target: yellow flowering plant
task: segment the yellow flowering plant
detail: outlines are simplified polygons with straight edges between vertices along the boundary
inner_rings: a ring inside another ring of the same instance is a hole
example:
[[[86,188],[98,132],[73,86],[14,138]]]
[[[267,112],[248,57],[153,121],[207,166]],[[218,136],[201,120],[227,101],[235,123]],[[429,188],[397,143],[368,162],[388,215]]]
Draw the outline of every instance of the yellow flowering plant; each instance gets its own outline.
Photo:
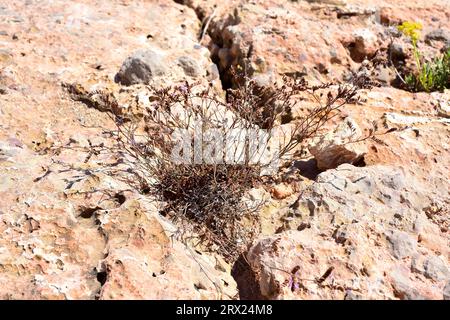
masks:
[[[410,39],[413,46],[413,50],[416,66],[416,74],[410,74],[404,79],[407,85],[414,90],[423,90],[427,92],[435,90],[442,90],[450,87],[450,49],[440,57],[435,57],[432,61],[423,63],[421,61],[421,54],[417,46],[417,43],[420,37],[420,30],[422,30],[422,24],[418,22],[405,21],[396,28]]]
[[[420,37],[420,31],[423,28],[421,23],[417,22],[405,21],[400,25],[396,28],[402,33],[410,38],[413,44],[413,46],[416,46],[417,42]]]

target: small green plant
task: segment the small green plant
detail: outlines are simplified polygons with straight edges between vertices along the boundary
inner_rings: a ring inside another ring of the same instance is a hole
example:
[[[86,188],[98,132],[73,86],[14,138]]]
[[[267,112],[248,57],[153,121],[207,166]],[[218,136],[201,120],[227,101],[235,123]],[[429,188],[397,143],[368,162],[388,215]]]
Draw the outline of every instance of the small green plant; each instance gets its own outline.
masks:
[[[446,53],[441,56],[435,58],[430,62],[426,62],[422,65],[418,76],[411,75],[406,78],[407,83],[417,90],[423,90],[428,92],[438,90],[440,91],[446,88],[450,88],[450,48]]]
[[[406,21],[397,27],[399,31],[411,39],[416,68],[416,72],[408,75],[405,78],[406,85],[413,91],[424,91],[428,92],[450,88],[450,49],[442,55],[436,57],[432,60],[423,62],[422,55],[418,48],[417,43],[420,36],[420,30],[422,29],[422,25],[417,22]]]

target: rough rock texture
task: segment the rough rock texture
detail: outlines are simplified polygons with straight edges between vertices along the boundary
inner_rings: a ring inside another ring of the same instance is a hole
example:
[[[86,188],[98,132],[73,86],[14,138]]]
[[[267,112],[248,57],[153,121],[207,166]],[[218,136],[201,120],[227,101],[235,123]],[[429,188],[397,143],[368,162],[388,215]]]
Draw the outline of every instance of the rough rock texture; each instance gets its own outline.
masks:
[[[362,159],[367,152],[367,147],[357,140],[363,138],[361,130],[354,120],[350,118],[346,118],[332,131],[321,137],[314,139],[309,146],[309,151],[314,158],[316,159],[318,168],[322,170],[331,169],[335,168],[341,164],[346,163],[355,163]]]
[[[151,49],[140,50],[125,60],[116,76],[117,81],[123,84],[128,85],[140,83],[144,83],[148,84],[154,77],[167,75],[167,69],[163,62],[164,56],[160,53]]]
[[[305,189],[297,200],[284,214],[287,219],[279,229],[281,233],[266,237],[257,241],[250,250],[247,257],[259,278],[261,292],[265,297],[273,299],[294,299],[301,298],[324,299],[343,299],[355,295],[367,299],[441,299],[444,288],[449,278],[448,247],[448,229],[428,217],[424,205],[432,201],[441,202],[448,211],[448,189],[425,190],[418,181],[401,170],[382,166],[359,168],[344,164],[333,170],[329,170],[319,175],[316,182]],[[329,268],[334,268],[324,281],[319,281]]]
[[[450,299],[449,258],[450,229],[449,215],[450,147],[449,92],[412,93],[391,87],[395,76],[390,68],[378,70],[382,86],[361,92],[361,102],[345,106],[341,115],[334,118],[324,133],[346,123],[345,119],[351,116],[364,134],[375,120],[381,129],[399,129],[381,138],[382,143],[367,139],[352,157],[364,155],[359,167],[335,161],[336,151],[327,153],[334,163],[317,170],[318,159],[298,159],[261,194],[269,203],[260,212],[262,234],[246,254],[252,268],[242,275],[230,272],[232,268],[220,256],[186,246],[176,239],[176,227],[159,215],[154,202],[132,190],[122,181],[106,174],[102,165],[106,156],[93,156],[80,151],[90,145],[110,145],[111,139],[102,128],[112,128],[113,124],[98,105],[91,106],[72,100],[61,85],[76,82],[80,92],[105,89],[115,94],[125,112],[139,116],[148,101],[144,88],[145,84],[158,86],[189,81],[212,85],[219,94],[236,80],[229,72],[230,66],[245,65],[249,73],[264,86],[283,76],[304,76],[312,81],[341,81],[367,63],[379,48],[387,48],[392,34],[395,41],[391,49],[396,60],[407,61],[412,45],[389,27],[406,20],[419,20],[425,26],[419,44],[427,54],[439,52],[446,44],[450,18],[447,0],[414,1],[360,0],[299,1],[269,0],[240,1],[166,0],[135,1],[129,0],[0,1],[0,299],[134,299],[163,298],[228,299],[233,297],[284,299],[361,299]],[[306,95],[290,116],[294,123],[317,103]],[[256,288],[249,296],[244,293],[252,284]]]
[[[450,300],[450,281],[449,281],[444,288],[443,297],[444,300]]]
[[[172,242],[170,236],[176,230],[167,222],[161,221],[156,210],[147,208],[134,199],[123,204],[120,208],[112,210],[104,210],[97,212],[101,230],[108,235],[107,245],[108,255],[102,263],[106,278],[100,294],[100,299],[205,299],[209,298],[222,299],[230,299],[236,295],[236,285],[230,274],[215,270],[215,266],[220,265],[220,261],[215,260],[211,257],[200,255],[193,250],[177,242]],[[222,276],[217,277],[221,272]]]
[[[338,79],[350,69],[355,70],[363,59],[370,57],[383,45],[387,45],[391,31],[388,27],[406,20],[420,20],[424,26],[424,35],[438,28],[444,29],[449,17],[446,0],[425,2],[417,0],[385,1],[345,0],[347,1],[300,1],[266,0],[245,1],[239,0],[221,1],[183,0],[186,5],[195,9],[200,18],[204,20],[211,18],[208,32],[211,38],[210,49],[221,70],[226,74],[229,67],[247,62],[247,68],[253,73],[255,78],[264,83],[269,83],[280,75],[304,75],[308,78],[325,81]]]
[[[169,1],[134,2],[130,1],[54,1],[50,2],[14,1],[0,4],[0,40],[3,48],[0,52],[0,196],[0,299],[59,299],[164,298],[229,299],[237,294],[236,285],[221,257],[201,255],[171,238],[175,228],[157,216],[154,206],[143,207],[145,202],[124,183],[103,173],[99,163],[88,161],[88,154],[80,150],[92,144],[108,144],[109,139],[101,130],[113,126],[103,112],[71,100],[63,90],[61,83],[79,82],[88,89],[108,88],[113,91],[118,87],[113,78],[123,63],[133,52],[155,48],[168,57],[168,65],[156,64],[154,72],[157,76],[163,68],[168,69],[166,77],[155,79],[154,83],[183,81],[194,75],[200,81],[209,81],[205,66],[212,65],[208,50],[197,43],[200,24],[193,10]],[[176,56],[186,62],[185,56],[202,66],[196,75],[188,69],[189,76],[175,63]],[[130,93],[140,97],[140,91]]]

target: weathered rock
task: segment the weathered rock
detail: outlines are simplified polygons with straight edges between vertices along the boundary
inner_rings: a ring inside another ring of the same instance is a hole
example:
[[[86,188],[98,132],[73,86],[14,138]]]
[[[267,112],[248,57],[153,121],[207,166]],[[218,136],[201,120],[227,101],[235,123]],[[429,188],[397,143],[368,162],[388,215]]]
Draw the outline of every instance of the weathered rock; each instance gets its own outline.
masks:
[[[331,241],[320,236],[312,229],[306,229],[302,231],[290,231],[261,239],[254,244],[246,257],[258,278],[261,293],[265,298],[273,299],[387,299],[396,297],[402,299],[437,299],[440,294],[439,290],[428,288],[418,281],[413,281],[406,266],[389,268],[385,267],[383,272],[379,268],[374,268],[370,265],[379,263],[369,254],[363,255],[363,250],[351,249],[348,253],[349,257],[345,257],[347,249],[338,243]],[[356,268],[355,263],[361,263],[361,269]]]
[[[381,84],[388,85],[392,84],[396,79],[397,76],[395,72],[391,68],[379,65],[375,70],[375,77]]]
[[[207,49],[198,45],[199,22],[193,10],[173,2],[153,1],[143,3],[102,1],[55,1],[50,3],[10,2],[2,12],[1,27],[9,36],[3,37],[0,58],[0,87],[6,90],[0,96],[1,111],[0,140],[0,259],[0,299],[90,299],[159,297],[164,298],[230,298],[237,293],[234,281],[229,274],[217,271],[214,257],[198,254],[175,241],[172,249],[166,234],[160,234],[162,222],[152,208],[132,211],[137,195],[129,191],[129,186],[101,172],[102,163],[108,162],[107,158],[88,157],[89,144],[111,146],[111,141],[101,130],[114,127],[101,111],[73,101],[63,90],[61,83],[81,82],[86,89],[106,89],[129,102],[134,92],[132,88],[119,92],[119,87],[112,79],[128,54],[150,46],[168,54],[170,68],[163,80],[173,83],[185,79],[184,71],[175,65],[175,57],[190,56],[206,70],[212,63]],[[150,71],[160,74],[162,65],[157,65],[153,59]],[[222,289],[212,289],[208,276]],[[196,80],[207,82],[206,75],[198,74]],[[13,23],[18,11],[24,19]],[[114,225],[107,222],[108,217],[116,219]],[[171,229],[168,223],[163,230]],[[135,211],[139,216],[130,216]]]
[[[184,70],[185,74],[192,77],[196,77],[200,75],[201,73],[200,67],[196,61],[192,58],[188,56],[183,56],[179,58],[178,59],[178,63],[182,68]]]
[[[435,92],[434,91],[431,95],[435,100],[435,104],[437,111],[438,115],[442,117],[450,118],[450,89],[445,89],[443,93]]]
[[[116,81],[124,85],[129,85],[141,83],[145,84],[154,83],[167,83],[171,80],[176,83],[186,79],[192,79],[190,78],[201,79],[206,75],[205,71],[206,67],[210,62],[207,54],[205,52],[206,48],[193,44],[192,50],[186,49],[181,50],[178,48],[164,51],[159,48],[143,49],[139,50],[125,60],[115,78]],[[213,73],[209,80],[214,83],[219,78]],[[187,54],[177,58],[173,57],[180,52]]]
[[[337,18],[342,19],[350,18],[355,16],[364,17],[371,17],[377,14],[377,7],[375,6],[364,6],[347,3],[345,6],[340,6],[336,8],[337,16]]]
[[[397,268],[392,271],[390,275],[395,293],[395,295],[401,299],[414,300],[422,300],[426,298],[421,295],[418,291],[414,286],[413,282],[409,279],[408,270],[401,268]]]
[[[210,47],[213,57],[219,61],[219,67],[226,81],[235,81],[228,71],[231,66],[244,65],[251,71],[253,77],[257,77],[261,74],[275,78],[281,75],[301,75],[311,79],[323,81],[341,79],[351,69],[355,70],[363,60],[389,44],[388,30],[393,26],[407,20],[415,21],[420,20],[426,28],[442,28],[447,25],[446,4],[445,0],[434,1],[430,3],[414,0],[413,3],[403,0],[393,3],[389,1],[294,1],[272,0],[252,2],[245,2],[234,0],[224,2],[216,0],[207,1],[195,0],[185,0],[182,2],[195,10],[199,16],[205,19],[212,18],[209,25]]]
[[[450,273],[448,268],[445,262],[440,258],[436,256],[431,256],[426,259],[424,263],[424,275],[429,278],[439,281],[446,280],[450,278]]]
[[[100,293],[100,299],[231,299],[237,294],[236,285],[231,275],[217,270],[215,258],[197,254],[194,250],[171,240],[171,236],[176,230],[170,223],[162,221],[155,210],[151,211],[140,202],[133,200],[124,203],[120,208],[114,210],[102,211],[98,214],[102,229],[108,236],[107,246],[108,250],[106,259],[100,263],[106,278]]]
[[[437,41],[441,42],[446,46],[450,45],[450,30],[438,29],[436,29],[426,34],[425,39],[425,40],[428,44],[432,44],[433,41]]]
[[[335,5],[342,5],[346,4],[347,1],[343,0],[307,0],[307,2],[316,3],[332,4]]]
[[[430,276],[415,277],[411,271],[425,275],[425,261],[437,252],[447,255],[447,234],[435,224],[429,221],[424,211],[427,204],[435,201],[442,203],[448,196],[448,192],[443,190],[429,190],[409,173],[386,166],[356,167],[344,164],[335,169],[326,171],[318,175],[315,182],[303,190],[297,201],[287,208],[281,218],[284,222],[277,230],[296,230],[276,235],[282,239],[276,241],[276,236],[264,238],[255,243],[248,256],[254,263],[255,272],[266,274],[261,280],[261,289],[272,298],[282,299],[313,298],[324,298],[341,299],[353,293],[361,294],[363,298],[378,299],[394,298],[409,299],[440,299],[446,279],[442,278],[443,266],[432,259],[429,269],[433,269],[434,280]],[[334,291],[330,288],[321,287],[316,288],[313,281],[300,281],[307,289],[293,292],[286,289],[278,289],[278,284],[289,281],[289,273],[279,272],[274,268],[264,267],[269,264],[288,272],[298,264],[303,272],[299,278],[314,279],[322,272],[332,265],[334,269],[330,280],[352,290],[348,293]],[[314,253],[314,258],[306,259],[310,252]],[[420,228],[418,220],[422,221]],[[331,255],[333,260],[327,260]]]
[[[295,192],[295,190],[293,186],[288,184],[277,184],[272,190],[272,194],[274,198],[279,199],[283,199],[291,195]]]
[[[341,164],[346,163],[355,163],[363,158],[367,151],[367,149],[362,142],[355,142],[362,137],[361,131],[353,119],[349,118],[346,118],[334,130],[323,136],[313,140],[309,146],[309,151],[317,161],[317,167],[322,170],[335,168]]]
[[[262,295],[269,299],[304,298],[337,298],[343,295],[333,290],[325,291],[319,290],[318,284],[314,282],[314,279],[319,279],[329,266],[336,266],[343,262],[338,260],[332,261],[330,258],[334,250],[339,250],[336,244],[330,241],[321,243],[320,248],[311,237],[311,233],[306,231],[291,231],[281,234],[268,237],[256,242],[247,255],[247,258],[252,268],[259,276],[259,284]]]
[[[352,59],[358,62],[362,62],[364,59],[369,58],[374,55],[378,48],[376,35],[368,29],[360,29],[354,31],[352,35],[354,39],[353,42],[353,46],[351,49],[351,53]]]
[[[446,300],[450,300],[450,281],[448,281],[443,290],[443,299]]]
[[[130,85],[140,83],[148,84],[152,78],[165,75],[168,71],[164,61],[164,54],[153,49],[147,49],[145,50],[140,50],[136,52],[131,56],[125,60],[116,76],[116,81],[126,85]]]
[[[182,1],[69,1],[55,0],[51,2],[11,1],[1,5],[0,96],[0,297],[5,299],[230,298],[237,294],[236,285],[230,274],[230,267],[219,257],[186,247],[173,237],[174,227],[158,215],[148,200],[129,190],[130,186],[106,174],[104,164],[115,159],[82,151],[93,145],[111,146],[111,138],[104,132],[116,127],[102,111],[72,100],[61,87],[61,83],[80,83],[87,92],[98,89],[112,92],[118,99],[121,109],[139,118],[150,103],[143,85],[121,86],[112,80],[129,54],[150,48],[161,54],[162,64],[151,66],[147,71],[163,68],[163,75],[151,75],[149,82],[156,85],[193,81],[206,85],[211,81],[222,95],[220,78],[227,87],[237,83],[229,72],[230,66],[243,65],[260,85],[269,86],[281,76],[303,76],[313,81],[339,81],[361,66],[359,60],[371,55],[374,49],[387,47],[393,26],[406,20],[423,22],[425,35],[435,29],[449,30],[447,0],[422,1],[352,0],[343,5],[316,2],[275,0],[255,1],[186,0]],[[262,273],[258,283],[267,298],[388,299],[449,299],[448,262],[449,225],[448,186],[450,167],[448,153],[450,134],[446,93],[413,93],[389,87],[390,74],[384,74],[385,86],[360,91],[360,104],[345,106],[342,111],[364,129],[377,120],[382,128],[405,129],[380,137],[385,143],[367,140],[363,168],[344,164],[318,175],[316,168],[311,172],[301,168],[274,187],[272,200],[264,189],[252,190],[249,201],[268,200],[261,213],[262,237],[249,252],[253,269]],[[398,258],[393,257],[393,245],[387,238],[392,233],[404,233],[416,242],[415,250],[398,242]],[[304,95],[291,122],[296,121],[316,105],[314,98]],[[438,34],[433,40],[418,43],[425,52],[433,54],[446,47]],[[403,37],[394,39],[404,50],[391,52],[399,62],[408,61],[410,46]],[[337,126],[341,118],[335,117],[326,129]],[[366,30],[361,37],[353,35],[354,30]]]
[[[416,253],[416,245],[417,241],[410,235],[404,232],[398,231],[397,230],[390,233],[387,237],[392,246],[392,250],[394,257],[400,259],[406,257],[410,257]]]
[[[394,62],[403,61],[407,58],[405,47],[402,43],[396,42],[391,43],[388,48],[390,56],[390,57]]]

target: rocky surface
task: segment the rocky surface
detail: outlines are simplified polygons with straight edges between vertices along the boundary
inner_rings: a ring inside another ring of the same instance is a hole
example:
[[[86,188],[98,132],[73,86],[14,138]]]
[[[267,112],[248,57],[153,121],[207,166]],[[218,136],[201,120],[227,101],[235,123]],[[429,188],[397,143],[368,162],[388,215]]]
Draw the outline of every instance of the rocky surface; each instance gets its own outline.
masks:
[[[448,228],[429,219],[425,205],[434,201],[448,207],[448,189],[426,191],[413,177],[402,170],[378,165],[360,168],[345,164],[333,170],[328,170],[318,175],[316,182],[303,190],[300,197],[289,207],[282,210],[282,224],[277,228],[281,233],[257,240],[247,255],[252,266],[260,276],[259,282],[262,294],[268,298],[281,299],[311,298],[316,299],[342,299],[356,296],[366,299],[392,299],[397,298],[420,299],[441,299],[448,276]],[[334,268],[325,281],[319,281],[328,268]]]
[[[348,117],[341,122],[334,130],[322,136],[320,136],[312,140],[309,147],[309,151],[316,161],[318,169],[322,170],[333,169],[344,163],[356,163],[363,158],[367,151],[366,146],[358,140],[362,138],[362,132],[354,120]]]
[[[442,0],[428,2],[418,1],[371,1],[353,0],[331,1],[300,1],[266,0],[243,1],[237,0],[225,1],[180,0],[196,11],[199,17],[205,21],[211,20],[209,24],[209,34],[212,40],[209,45],[212,54],[227,82],[227,71],[229,67],[240,63],[244,60],[248,61],[248,71],[263,83],[269,83],[280,75],[303,75],[311,79],[321,79],[322,81],[337,80],[350,70],[355,70],[364,59],[372,57],[381,46],[388,45],[393,29],[388,26],[398,24],[405,20],[420,20],[424,26],[424,33],[433,32],[443,28],[449,17],[446,1]]]
[[[355,146],[350,144],[336,148],[324,147],[321,152],[310,151],[317,159],[299,160],[262,196],[271,198],[261,212],[262,233],[246,254],[251,268],[239,275],[218,255],[187,246],[175,238],[177,227],[159,215],[156,204],[120,180],[107,174],[102,166],[105,157],[93,157],[80,150],[91,145],[108,145],[111,139],[103,129],[114,126],[103,110],[72,99],[63,88],[64,83],[78,83],[82,90],[105,89],[115,93],[124,109],[140,115],[142,105],[131,101],[145,101],[145,84],[158,86],[186,81],[212,85],[220,95],[235,81],[229,66],[245,65],[249,73],[264,86],[284,76],[303,75],[311,81],[341,81],[376,55],[378,48],[387,48],[392,34],[395,39],[395,56],[404,60],[412,46],[389,27],[406,19],[422,21],[424,28],[419,44],[427,53],[439,52],[448,42],[450,14],[446,0],[382,1],[345,0],[333,1],[308,1],[256,0],[252,1],[154,0],[64,1],[0,1],[0,268],[0,299],[221,299],[246,298],[286,299],[450,299],[450,276],[449,261],[450,167],[449,92],[412,93],[392,87],[392,73],[379,74],[383,86],[361,91],[361,103],[345,106],[341,115],[331,121],[327,130],[333,130],[351,117],[363,136],[375,121],[380,128],[398,130],[379,137],[381,142],[368,139]],[[292,111],[292,121],[305,114],[316,102],[306,96],[298,109]],[[246,288],[255,286],[257,293],[246,294]],[[325,165],[323,159],[333,159]]]
[[[100,293],[100,299],[230,299],[236,295],[236,285],[234,280],[226,270],[223,260],[199,254],[178,242],[172,242],[170,237],[175,231],[168,221],[162,221],[156,209],[146,206],[135,199],[124,203],[119,209],[99,211],[98,215],[101,231],[108,235],[107,247],[108,255],[102,263],[101,269],[105,274],[105,282]]]
[[[49,3],[34,1],[0,2],[2,50],[0,64],[0,230],[0,299],[73,299],[164,298],[229,299],[237,294],[235,283],[221,257],[209,257],[188,250],[180,243],[169,238],[173,231],[166,231],[153,209],[141,209],[138,195],[130,191],[127,185],[103,173],[98,165],[85,161],[87,155],[79,148],[108,142],[101,129],[112,125],[103,112],[73,101],[63,89],[62,84],[77,82],[88,89],[107,88],[113,89],[120,87],[114,80],[124,61],[136,51],[156,47],[167,60],[155,65],[165,71],[164,76],[155,71],[158,83],[189,80],[214,81],[220,86],[220,82],[208,73],[208,66],[214,68],[207,49],[196,45],[200,26],[193,10],[169,1],[132,2],[128,1],[56,1]],[[200,66],[198,74],[189,69],[191,61]]]

